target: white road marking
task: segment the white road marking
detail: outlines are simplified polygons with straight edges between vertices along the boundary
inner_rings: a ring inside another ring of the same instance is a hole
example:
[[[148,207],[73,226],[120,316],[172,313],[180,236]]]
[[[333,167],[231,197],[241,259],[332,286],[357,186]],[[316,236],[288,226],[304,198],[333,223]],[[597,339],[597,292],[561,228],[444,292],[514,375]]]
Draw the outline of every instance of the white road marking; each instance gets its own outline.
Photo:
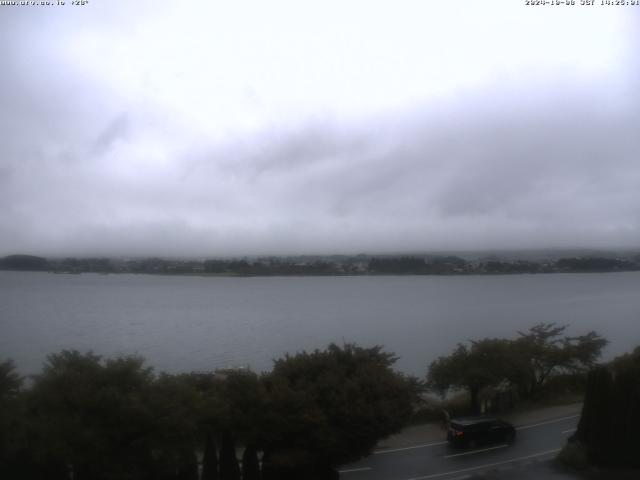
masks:
[[[373,469],[370,467],[361,467],[363,468],[358,468],[343,470],[339,470],[339,473],[349,473],[363,471],[368,471]]]
[[[443,441],[441,442],[436,442],[432,443],[413,446],[400,448],[390,449],[378,450],[373,452],[373,455],[390,453],[395,452],[409,450],[429,447],[447,444],[449,442]]]
[[[560,433],[564,434],[576,431],[576,428],[570,428],[572,429],[565,430]]]
[[[392,453],[402,451],[424,448],[435,446],[444,445],[448,443],[447,441],[443,441],[439,442],[435,442],[406,447],[390,449],[385,449],[374,451],[372,455]],[[548,424],[557,423],[566,420],[579,417],[581,415],[578,414],[564,417],[535,424],[516,427],[517,430],[522,430],[544,425]]]
[[[452,471],[434,474],[418,477],[413,477],[406,480],[424,480],[452,475],[460,473],[473,471],[482,469],[516,462],[533,458],[547,455],[558,452],[562,449],[554,449],[543,452],[499,462],[496,462],[468,468]]]
[[[447,455],[443,456],[443,458],[449,458],[468,455],[484,452],[497,449],[504,448],[508,446],[507,444],[502,444],[504,445],[500,445],[492,447],[476,450],[474,450],[462,453]]]
[[[581,415],[579,414],[575,414],[577,415],[573,415],[564,417],[535,424],[523,426],[516,427],[517,430],[522,430],[532,428],[539,426],[555,423],[557,423],[566,420],[579,417]]]

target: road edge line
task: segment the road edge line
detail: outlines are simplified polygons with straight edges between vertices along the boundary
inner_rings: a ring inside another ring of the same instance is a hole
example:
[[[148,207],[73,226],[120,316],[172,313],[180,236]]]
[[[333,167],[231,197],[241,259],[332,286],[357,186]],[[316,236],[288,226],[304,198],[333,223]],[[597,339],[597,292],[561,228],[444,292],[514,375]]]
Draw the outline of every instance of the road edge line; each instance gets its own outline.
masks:
[[[387,449],[379,450],[372,452],[372,455],[391,453],[400,451],[416,449],[429,447],[433,446],[444,445],[448,443],[447,441],[442,441],[440,442],[435,442],[431,443],[405,447],[391,449]]]
[[[562,448],[557,448],[559,449],[555,449],[526,456],[514,458],[509,460],[482,465],[453,471],[445,472],[423,476],[417,477],[413,477],[406,480],[424,480],[462,473],[491,467],[501,465],[512,463],[528,459],[551,454],[559,452]]]
[[[517,431],[518,430],[522,430],[532,428],[539,426],[555,423],[561,422],[562,421],[580,417],[580,413],[572,415],[558,418],[551,420],[540,422],[535,424],[519,426],[515,427]]]

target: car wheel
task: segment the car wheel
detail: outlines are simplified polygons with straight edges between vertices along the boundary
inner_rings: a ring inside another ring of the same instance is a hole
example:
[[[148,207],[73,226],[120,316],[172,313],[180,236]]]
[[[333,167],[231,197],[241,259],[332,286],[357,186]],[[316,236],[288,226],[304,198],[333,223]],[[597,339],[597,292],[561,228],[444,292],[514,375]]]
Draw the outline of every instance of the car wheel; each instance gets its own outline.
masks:
[[[468,441],[467,446],[469,449],[474,449],[478,447],[477,441],[473,440],[469,440],[471,441]]]
[[[504,441],[507,443],[511,443],[513,442],[515,437],[515,433],[513,432],[507,432],[504,437]]]

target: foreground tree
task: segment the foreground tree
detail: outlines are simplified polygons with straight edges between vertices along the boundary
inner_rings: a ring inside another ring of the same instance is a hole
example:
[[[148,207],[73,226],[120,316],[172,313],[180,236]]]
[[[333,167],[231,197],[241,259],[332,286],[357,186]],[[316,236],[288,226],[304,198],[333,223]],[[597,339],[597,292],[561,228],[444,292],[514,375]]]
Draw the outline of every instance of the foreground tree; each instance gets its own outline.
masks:
[[[180,453],[180,457],[178,469],[177,468],[176,480],[199,480],[198,471],[198,461],[195,452],[191,450],[186,450]]]
[[[399,430],[409,418],[416,395],[415,384],[391,369],[396,358],[393,354],[384,352],[381,347],[362,348],[352,344],[338,345],[332,344],[325,350],[286,356],[276,361],[272,372],[263,378],[267,402],[266,415],[263,425],[264,439],[263,478],[308,478],[331,475],[331,467],[352,461],[370,453],[379,440]]]
[[[540,390],[551,376],[559,372],[581,372],[585,373],[594,366],[602,351],[608,342],[593,331],[589,332],[585,335],[574,337],[563,336],[567,326],[558,326],[554,323],[541,323],[531,327],[526,333],[518,332],[520,336],[514,343],[514,347],[520,358],[526,361],[520,365],[526,365],[521,377],[524,381],[519,385],[522,394],[529,397],[537,395]]]
[[[203,392],[204,404],[204,421],[212,431],[223,432],[232,432],[235,440],[244,445],[256,444],[262,434],[261,420],[264,416],[265,402],[265,392],[259,376],[250,370],[244,369],[229,369],[219,371],[214,375],[208,388]]]
[[[207,432],[205,439],[205,444],[202,463],[202,473],[201,480],[218,480],[218,460],[215,442],[212,432]]]
[[[613,436],[613,426],[612,422],[613,410],[613,398],[612,394],[613,378],[610,370],[605,367],[597,367],[588,373],[587,384],[581,417],[576,432],[575,437],[588,446],[588,456],[597,463],[602,464],[611,456],[611,452]]]
[[[575,337],[562,336],[567,326],[557,326],[553,323],[542,323],[532,327],[525,333],[519,332],[520,337],[514,340],[489,338],[470,342],[471,345],[459,344],[450,355],[440,357],[430,364],[427,376],[427,384],[433,389],[443,394],[453,388],[465,389],[469,392],[471,412],[476,413],[480,411],[479,393],[484,388],[499,385],[503,383],[517,388],[521,396],[529,398],[537,396],[550,378],[561,373],[586,373],[595,363],[607,341],[594,332]]]
[[[148,434],[155,457],[161,458],[161,467],[167,471],[174,471],[177,465],[183,463],[182,459],[186,457],[185,453],[201,448],[200,417],[202,410],[201,396],[193,386],[188,375],[176,375],[160,374],[147,389],[147,399],[145,405],[152,417]]]
[[[156,378],[140,357],[128,357],[104,360],[98,355],[74,351],[65,351],[48,357],[41,375],[37,376],[26,400],[29,413],[27,422],[30,426],[30,464],[48,464],[45,470],[56,464],[69,466],[74,478],[81,480],[122,479],[194,479],[195,456],[197,416],[199,410],[197,393],[182,376],[162,375]],[[43,478],[36,474],[33,478]]]
[[[23,380],[16,371],[14,363],[9,359],[0,363],[0,478],[11,478],[17,476],[18,470],[15,460],[20,453],[24,430],[23,419],[23,414],[19,398]]]
[[[103,361],[100,357],[91,353],[84,354],[74,351],[64,351],[58,354],[49,356],[41,375],[37,376],[29,396],[30,421],[34,427],[32,452],[37,457],[48,458],[70,466],[76,478],[125,478],[129,476],[145,477],[149,472],[153,439],[153,416],[148,407],[148,389],[153,379],[150,368],[144,367],[142,358],[132,357]]]
[[[614,401],[614,410],[613,429],[617,436],[617,463],[621,465],[640,467],[640,438],[638,434],[640,430],[640,345],[633,352],[617,358],[612,365],[615,377],[613,393]]]
[[[473,413],[480,413],[479,395],[481,390],[486,387],[499,384],[504,381],[516,381],[522,369],[518,367],[521,359],[516,355],[511,341],[503,339],[485,339],[478,341],[472,341],[470,346],[459,344],[451,355],[440,357],[430,365],[427,377],[427,384],[432,388],[444,394],[452,388],[459,388],[467,390],[470,396],[470,408]]]
[[[640,438],[638,434],[640,427],[640,346],[634,352],[617,358],[608,367],[597,367],[589,373],[582,413],[577,430],[571,440],[582,446],[590,461],[595,465],[610,466],[640,467],[640,459],[637,454],[640,449]]]
[[[22,385],[23,380],[21,376],[16,372],[15,365],[12,360],[6,360],[0,363],[0,401],[4,401],[16,397]]]
[[[260,469],[258,457],[256,448],[252,445],[248,445],[245,449],[243,454],[242,465],[242,480],[260,480]]]
[[[220,480],[240,480],[241,474],[236,455],[235,443],[229,431],[226,431],[223,436],[221,445],[220,456],[220,474],[219,476]]]

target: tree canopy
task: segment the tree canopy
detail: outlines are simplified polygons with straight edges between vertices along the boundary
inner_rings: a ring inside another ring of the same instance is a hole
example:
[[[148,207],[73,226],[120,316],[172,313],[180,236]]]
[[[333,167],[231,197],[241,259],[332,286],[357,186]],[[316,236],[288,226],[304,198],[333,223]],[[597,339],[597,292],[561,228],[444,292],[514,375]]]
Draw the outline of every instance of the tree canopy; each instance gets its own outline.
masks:
[[[580,371],[585,372],[592,367],[600,356],[602,350],[608,342],[593,331],[577,337],[562,336],[568,326],[558,326],[553,323],[541,323],[532,327],[526,332],[519,332],[520,337],[514,343],[515,351],[520,358],[526,360],[520,363],[527,365],[524,374],[527,383],[521,386],[521,390],[529,395],[535,395],[551,375],[559,371],[575,372]]]
[[[640,346],[633,351],[617,358],[608,365],[595,368],[589,373],[582,412],[576,433],[571,440],[583,446],[590,461],[596,465],[634,467],[640,467],[640,459],[637,454],[640,449],[640,438],[637,433],[640,429]]]
[[[470,342],[470,346],[459,344],[449,356],[440,357],[430,365],[427,377],[427,383],[433,388],[443,393],[452,388],[463,388],[469,391],[471,398],[471,410],[477,413],[480,409],[479,402],[479,393],[482,388],[493,385],[497,385],[504,381],[516,381],[520,371],[518,363],[519,359],[515,356],[512,342],[504,339],[487,338],[482,340]]]
[[[607,341],[594,332],[575,337],[562,336],[567,326],[557,326],[553,323],[541,323],[532,327],[526,332],[519,332],[519,337],[515,339],[505,339],[487,338],[480,340],[471,341],[469,345],[459,344],[450,355],[440,357],[430,364],[427,375],[427,384],[442,394],[452,388],[461,388],[469,391],[471,399],[471,410],[477,413],[480,409],[479,394],[483,388],[506,383],[514,387],[525,397],[534,397],[553,375],[562,372],[586,371],[595,363]]]
[[[259,375],[248,370],[228,370],[205,374],[156,374],[137,356],[106,359],[91,352],[64,351],[48,356],[41,372],[28,388],[22,388],[22,382],[11,361],[0,363],[0,475],[4,478],[68,480],[70,474],[81,480],[191,480],[197,478],[196,451],[202,452],[205,478],[239,478],[234,443],[247,448],[244,472],[256,476],[257,451],[264,451],[263,462],[274,479],[334,476],[333,467],[369,453],[379,439],[400,429],[411,413],[416,383],[392,370],[395,357],[380,347],[364,348],[348,344],[343,346],[331,345],[326,349],[289,355],[275,361],[273,371]]]
[[[297,463],[334,466],[357,459],[369,453],[379,440],[399,430],[410,416],[416,393],[413,383],[405,377],[393,371],[391,367],[396,360],[395,355],[383,351],[381,347],[362,348],[352,344],[341,346],[332,344],[325,350],[308,353],[304,352],[277,360],[270,375],[265,378],[268,414],[266,432],[272,432],[265,440],[265,450],[273,461],[296,458]]]
[[[22,377],[16,372],[15,365],[12,360],[6,360],[0,363],[0,401],[14,396],[18,393],[23,381]]]

